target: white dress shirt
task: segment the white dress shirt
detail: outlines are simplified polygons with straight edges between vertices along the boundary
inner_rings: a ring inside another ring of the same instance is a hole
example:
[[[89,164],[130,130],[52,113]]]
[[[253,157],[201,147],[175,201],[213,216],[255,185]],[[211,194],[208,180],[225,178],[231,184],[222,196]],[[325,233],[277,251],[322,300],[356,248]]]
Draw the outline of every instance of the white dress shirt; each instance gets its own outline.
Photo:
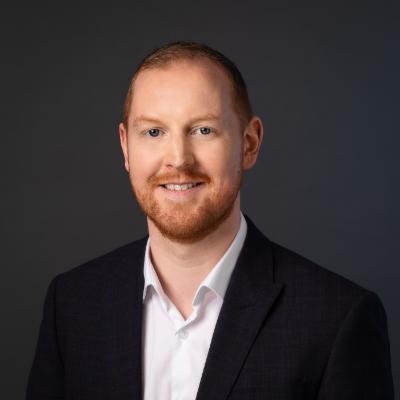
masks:
[[[161,285],[150,258],[150,238],[148,239],[145,252],[144,267],[143,316],[142,371],[144,400],[194,400],[196,396],[215,326],[229,281],[245,239],[247,231],[247,223],[241,212],[240,227],[233,241],[227,250],[199,286],[194,296],[192,303],[193,311],[186,321],[175,306],[166,295]]]

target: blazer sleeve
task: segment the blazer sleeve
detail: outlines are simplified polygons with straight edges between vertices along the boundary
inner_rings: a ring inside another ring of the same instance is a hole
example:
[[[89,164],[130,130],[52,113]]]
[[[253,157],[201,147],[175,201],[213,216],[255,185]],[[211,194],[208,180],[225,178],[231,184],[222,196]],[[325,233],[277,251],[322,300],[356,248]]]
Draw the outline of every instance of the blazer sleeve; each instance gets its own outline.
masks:
[[[390,347],[388,334],[386,313],[379,297],[374,292],[368,291],[357,300],[347,315],[334,342],[321,384],[318,400],[394,400],[394,394],[390,354]]]
[[[57,341],[56,316],[56,291],[58,274],[49,284],[45,298],[42,317],[36,349],[28,380],[26,391],[26,400],[60,400],[64,399],[63,382],[63,365]]]

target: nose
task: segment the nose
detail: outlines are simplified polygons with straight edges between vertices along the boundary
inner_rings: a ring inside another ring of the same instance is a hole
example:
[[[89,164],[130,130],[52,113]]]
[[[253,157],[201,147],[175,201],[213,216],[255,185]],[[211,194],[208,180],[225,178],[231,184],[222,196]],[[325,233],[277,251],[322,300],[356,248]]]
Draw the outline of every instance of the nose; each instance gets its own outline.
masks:
[[[192,145],[190,142],[190,138],[188,138],[186,134],[171,134],[169,138],[165,155],[165,165],[168,167],[173,167],[177,169],[181,169],[191,165],[194,163],[194,159]]]

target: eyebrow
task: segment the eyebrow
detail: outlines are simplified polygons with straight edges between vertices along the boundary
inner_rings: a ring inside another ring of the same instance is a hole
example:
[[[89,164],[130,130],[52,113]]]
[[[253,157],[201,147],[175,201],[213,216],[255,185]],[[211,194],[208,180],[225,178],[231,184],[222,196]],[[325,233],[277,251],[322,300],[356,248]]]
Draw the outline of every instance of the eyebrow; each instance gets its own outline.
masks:
[[[221,119],[220,116],[210,113],[208,113],[201,116],[195,117],[189,120],[188,125],[192,124],[196,122],[203,121],[217,121]],[[140,115],[134,119],[132,123],[132,126],[136,126],[140,124],[141,123],[148,122],[153,123],[162,124],[162,121],[156,118],[150,117],[144,115]]]

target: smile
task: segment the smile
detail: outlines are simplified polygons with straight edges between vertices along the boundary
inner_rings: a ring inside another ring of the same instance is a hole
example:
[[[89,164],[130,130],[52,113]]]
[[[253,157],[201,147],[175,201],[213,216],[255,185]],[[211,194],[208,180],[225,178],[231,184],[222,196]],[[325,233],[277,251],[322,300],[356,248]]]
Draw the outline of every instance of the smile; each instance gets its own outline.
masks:
[[[202,184],[202,182],[197,182],[199,183],[183,183],[185,184],[170,183],[162,185],[163,187],[171,191],[183,191],[191,189]]]

